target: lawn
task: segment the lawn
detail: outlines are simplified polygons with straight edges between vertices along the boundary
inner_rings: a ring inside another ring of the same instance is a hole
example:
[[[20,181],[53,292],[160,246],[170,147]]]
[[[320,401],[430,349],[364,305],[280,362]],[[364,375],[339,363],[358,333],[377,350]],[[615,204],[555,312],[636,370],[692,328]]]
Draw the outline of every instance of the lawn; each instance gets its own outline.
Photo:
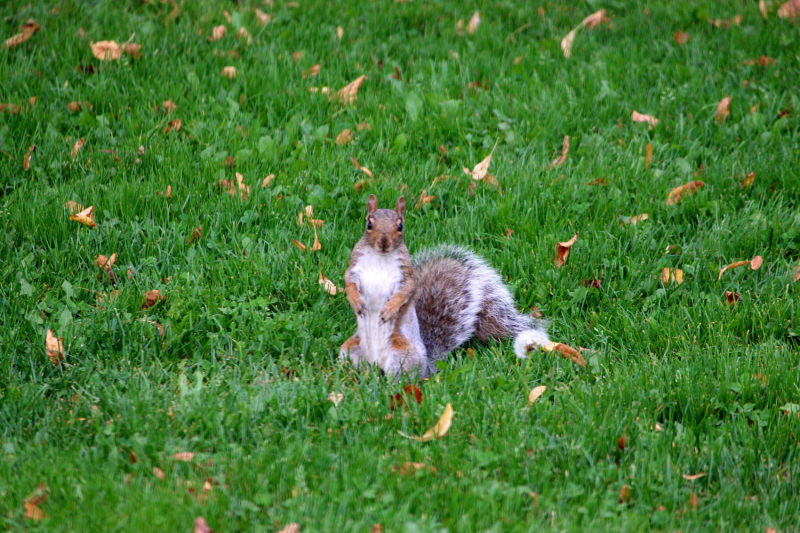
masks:
[[[0,416],[0,529],[7,531],[191,531],[201,515],[213,530],[276,532],[296,522],[303,531],[800,531],[800,283],[792,281],[800,256],[800,25],[777,17],[779,2],[766,1],[766,21],[756,1],[460,2],[448,0],[393,2],[119,0],[44,2],[12,0],[0,7],[0,41],[23,31],[23,43],[0,49]],[[384,208],[406,195],[406,242],[412,254],[437,243],[472,247],[502,273],[522,310],[549,318],[552,339],[583,350],[586,367],[547,351],[516,360],[511,341],[462,345],[432,379],[419,384],[421,403],[379,373],[338,362],[338,346],[354,332],[355,318],[344,294],[320,283],[321,272],[340,288],[350,251],[363,231],[367,197],[373,193]],[[423,444],[399,434],[422,435],[450,403],[455,413],[448,434]],[[560,41],[586,17],[602,8],[608,20],[577,29],[568,59]],[[94,57],[92,43],[140,44],[118,55]],[[465,172],[491,154],[490,177],[477,182]],[[556,245],[577,235],[563,268],[555,265]],[[92,206],[95,228],[70,219],[71,212]],[[632,111],[657,118],[657,123],[632,121]],[[527,396],[538,385],[547,389],[530,405]],[[675,202],[669,192],[694,181]],[[365,75],[357,92],[341,89]]]

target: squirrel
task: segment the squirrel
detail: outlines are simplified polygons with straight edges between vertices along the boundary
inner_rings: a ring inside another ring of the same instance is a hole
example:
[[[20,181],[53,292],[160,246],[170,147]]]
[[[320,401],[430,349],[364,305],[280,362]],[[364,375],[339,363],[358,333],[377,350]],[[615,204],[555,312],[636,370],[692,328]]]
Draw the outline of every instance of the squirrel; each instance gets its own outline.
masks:
[[[366,228],[363,235],[353,248],[345,276],[345,292],[357,319],[357,331],[340,346],[340,360],[350,359],[355,364],[375,364],[385,373],[396,376],[417,374],[418,379],[426,379],[436,370],[435,362],[446,358],[449,353],[473,337],[481,341],[515,336],[514,349],[517,356],[524,359],[534,348],[550,343],[545,323],[517,312],[512,296],[497,272],[480,257],[461,247],[446,245],[423,251],[412,259],[404,242],[405,199],[400,196],[394,209],[378,209],[376,195],[370,195],[367,204]]]

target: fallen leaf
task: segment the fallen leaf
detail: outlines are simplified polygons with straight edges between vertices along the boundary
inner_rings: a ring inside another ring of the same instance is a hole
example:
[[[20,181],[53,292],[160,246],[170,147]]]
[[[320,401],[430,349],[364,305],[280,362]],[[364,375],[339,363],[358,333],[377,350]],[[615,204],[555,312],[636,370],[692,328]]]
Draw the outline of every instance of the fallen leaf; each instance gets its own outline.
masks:
[[[140,310],[147,309],[155,305],[160,301],[165,300],[165,296],[162,295],[159,290],[156,289],[148,291],[145,295],[145,301],[141,304]]]
[[[323,274],[320,269],[318,283],[322,286],[325,291],[331,295],[335,296],[339,290],[334,283]],[[302,246],[301,250],[305,251],[304,245],[293,240],[296,245],[300,244]]]
[[[560,268],[563,267],[568,257],[570,252],[570,248],[574,245],[578,237],[577,231],[574,236],[568,241],[564,242],[558,242],[556,248],[556,256],[554,260],[555,265]]]
[[[138,59],[141,54],[142,45],[135,43],[129,42],[127,43],[123,43],[121,47],[123,53],[129,56],[133,59]]]
[[[208,525],[206,521],[203,517],[197,517],[194,522],[193,529],[193,533],[213,533],[213,531]]]
[[[400,475],[405,476],[414,474],[418,471],[423,470],[428,470],[433,473],[434,473],[438,470],[434,467],[429,466],[423,463],[413,462],[406,462],[399,466],[395,464],[392,468],[392,472],[395,473],[399,471]],[[374,532],[374,525],[373,530]]]
[[[91,103],[83,101],[75,101],[67,104],[67,107],[70,112],[79,112],[84,109],[92,109]]]
[[[290,523],[283,528],[277,533],[299,533],[300,531],[300,525],[297,523]]]
[[[34,144],[29,147],[28,152],[24,155],[22,166],[24,171],[29,171],[31,163],[30,162],[31,157],[35,149],[36,145]]]
[[[566,160],[569,150],[569,136],[565,136],[562,142],[562,153],[560,157],[556,159],[550,164],[550,168],[563,164]]]
[[[458,19],[456,27],[456,31],[457,35],[462,36],[464,35],[463,26],[463,19]]]
[[[427,195],[425,190],[423,190],[418,200],[415,205],[415,209],[419,209],[423,206],[431,202],[436,196]]]
[[[561,42],[561,47],[564,54],[567,59],[571,56],[572,48],[576,34],[579,30],[585,27],[590,29],[595,28],[601,23],[609,21],[605,15],[605,10],[603,9],[592,14],[583,19],[583,21],[566,35]]]
[[[95,266],[105,269],[106,271],[110,271],[115,262],[117,257],[116,252],[109,258],[105,258],[107,257],[101,254],[100,253],[94,262]]]
[[[708,22],[717,28],[723,28],[727,29],[731,26],[737,26],[741,24],[743,17],[741,14],[737,14],[731,19],[722,20],[720,19],[709,19]]]
[[[303,222],[307,220],[310,226],[314,228],[320,228],[324,225],[324,221],[321,219],[313,219],[313,205],[307,205],[304,210],[299,213],[298,218],[298,226],[302,226]]]
[[[652,145],[651,143],[647,143],[646,148],[645,163],[644,168],[647,169],[650,165],[652,162],[653,156]]]
[[[697,511],[698,507],[698,499],[695,493],[693,491],[690,495],[689,504],[692,511]]]
[[[31,19],[21,26],[21,32],[5,40],[4,44],[4,48],[10,49],[24,43],[32,37],[41,27]]]
[[[275,178],[275,174],[269,174],[262,182],[262,188],[266,188]]]
[[[315,227],[314,229],[314,242],[310,249],[310,252],[313,252],[321,250],[321,244],[318,238],[317,231]]]
[[[543,385],[533,388],[530,392],[528,398],[528,405],[531,405],[546,391],[547,387]]]
[[[740,179],[739,185],[740,189],[744,189],[753,185],[756,175],[755,171],[750,173],[747,176],[741,180]]]
[[[346,104],[351,104],[355,102],[357,98],[357,94],[360,87],[366,78],[366,75],[362,75],[352,82],[340,90],[337,94],[337,98]]]
[[[250,188],[248,185],[244,184],[243,177],[238,171],[235,173],[236,183],[231,182],[233,181],[223,179],[218,181],[218,186],[227,191],[231,197],[235,198],[238,190],[240,201],[243,202],[246,200],[250,192]]]
[[[225,37],[227,30],[226,26],[222,25],[219,25],[212,28],[212,35],[208,39],[209,42],[218,41]]]
[[[357,131],[361,132],[366,130],[367,131],[371,131],[371,129],[372,129],[370,124],[365,122],[363,122],[357,124]]]
[[[435,438],[441,439],[448,431],[451,425],[453,414],[453,409],[451,403],[448,403],[445,408],[444,412],[434,426],[427,431],[420,437],[408,435],[401,432],[398,432],[404,437],[415,440],[419,442],[427,442],[432,440]]]
[[[776,59],[763,55],[758,59],[758,63],[761,68],[767,68],[765,67],[769,65],[773,65],[776,63]]]
[[[263,12],[256,8],[254,12],[256,16],[258,24],[263,26],[270,22],[272,18],[272,15]]]
[[[340,26],[338,26],[336,31],[336,35],[337,39],[341,40],[343,38],[344,32],[343,28]]]
[[[297,62],[303,57],[304,53],[303,51],[297,51],[292,54],[292,59],[296,62]]]
[[[164,112],[169,113],[174,111],[177,110],[177,105],[170,99],[167,100],[162,103],[162,108]]]
[[[167,200],[170,200],[172,195],[172,189],[171,185],[168,185],[166,192],[165,197]]]
[[[111,41],[101,41],[96,43],[92,42],[90,44],[92,52],[95,58],[105,61],[119,59],[121,55],[121,47],[113,40]]]
[[[765,21],[766,20],[768,19],[767,7],[766,6],[765,0],[759,0],[759,9]]]
[[[669,194],[666,202],[668,206],[674,205],[679,202],[685,193],[690,195],[696,192],[697,188],[703,187],[704,183],[699,180],[695,180],[695,181],[684,184],[672,190]]]
[[[405,398],[406,394],[409,398],[413,398],[418,404],[422,404],[422,394],[419,388],[415,385],[409,385],[404,387],[403,392],[390,397],[390,408],[393,412],[397,408],[405,406]]]
[[[636,215],[632,217],[622,217],[620,221],[620,225],[624,225],[629,224],[635,225],[646,220],[648,220],[649,216],[646,212],[642,214]]]
[[[624,450],[628,447],[628,443],[629,441],[627,436],[623,435],[617,439],[617,445],[619,450],[624,452]]]
[[[471,175],[473,179],[477,181],[482,180],[486,177],[488,173],[488,169],[491,163],[493,154],[497,144],[497,141],[495,145],[489,155],[480,162],[474,166],[473,170],[469,171],[465,166],[463,169],[464,173]]]
[[[602,280],[591,278],[589,279],[583,279],[579,280],[579,286],[587,288],[595,288],[599,290],[602,285]]]
[[[292,239],[292,243],[303,252],[306,252],[306,245],[294,239]]]
[[[722,124],[729,116],[729,105],[733,97],[729,96],[722,99],[719,103],[717,107],[715,119],[718,124]]]
[[[668,285],[673,282],[679,285],[683,283],[683,271],[680,269],[663,268],[662,272],[660,277],[661,281],[664,285]]]
[[[235,67],[231,66],[227,66],[222,69],[221,75],[225,77],[232,79],[237,76],[237,70]]]
[[[4,113],[9,112],[15,115],[20,111],[21,107],[15,104],[0,104],[0,112]]]
[[[674,34],[673,39],[677,44],[682,45],[686,44],[688,41],[690,36],[689,33],[684,32],[680,29]]]
[[[351,161],[356,169],[361,171],[371,178],[373,178],[373,174],[372,173],[368,168],[361,166],[357,160],[351,156]]]
[[[93,206],[91,206],[78,213],[70,215],[69,219],[72,221],[75,221],[88,226],[92,228],[96,228],[96,224],[94,220]]]
[[[338,393],[334,391],[332,391],[329,395],[327,399],[328,401],[333,403],[335,405],[333,406],[338,406],[341,401],[342,401],[344,397],[344,393]]]
[[[514,232],[512,229],[508,228],[506,228],[505,231],[505,237],[506,239],[510,239]]]
[[[49,328],[46,333],[46,339],[45,344],[47,356],[54,365],[59,364],[64,359],[63,344],[63,338],[57,338]]]
[[[619,494],[619,504],[623,504],[627,503],[631,496],[630,486],[623,484]]]
[[[187,243],[191,244],[195,242],[197,239],[201,238],[202,227],[199,227],[195,228],[192,235],[187,239]]]
[[[632,110],[631,116],[632,122],[644,122],[648,123],[648,129],[652,129],[654,127],[658,124],[659,120],[652,116],[638,113],[636,110]]]
[[[179,132],[182,126],[182,118],[178,118],[172,121],[169,121],[168,125],[162,130],[166,134],[172,131]]]
[[[78,153],[82,148],[86,142],[85,138],[81,138],[80,140],[76,141],[71,151],[71,156],[73,160],[74,160]]]
[[[792,275],[792,280],[793,282],[797,282],[800,278],[800,265],[799,265],[794,268]]]
[[[609,181],[605,178],[597,178],[585,184],[588,186],[607,186]]]
[[[742,266],[749,265],[752,270],[758,270],[762,266],[763,262],[763,258],[760,256],[755,256],[752,260],[748,261],[738,261],[730,264],[720,270],[718,276],[718,281],[720,280],[724,272],[731,269],[737,268]]]
[[[310,77],[315,77],[319,74],[320,68],[320,64],[317,64],[310,67],[302,72],[302,76],[303,78]]]
[[[320,93],[324,95],[329,95],[330,91],[328,87],[322,87],[321,89],[317,87],[309,87],[309,92],[313,94]]]
[[[237,38],[242,39],[242,38],[246,38],[247,39],[247,43],[248,47],[252,42],[252,37],[248,31],[245,27],[240,27],[240,28],[237,33]]]
[[[343,129],[336,137],[335,141],[338,145],[343,146],[351,142],[353,138],[353,133],[348,129]]]
[[[223,15],[226,20],[229,24],[232,24],[232,17],[228,11],[224,9],[223,14]]]
[[[173,455],[173,459],[180,461],[187,462],[191,462],[193,459],[195,455],[193,452],[178,452]]]
[[[587,363],[579,351],[565,344],[556,342],[551,342],[542,347],[542,351],[547,352],[557,351],[564,357],[581,366],[586,366]]]
[[[741,301],[741,298],[739,294],[735,292],[727,291],[726,290],[725,295],[727,300],[730,305],[733,306],[737,301]]]
[[[479,26],[481,21],[479,11],[475,11],[469,20],[467,26],[466,30],[469,35],[474,35],[477,30]]]
[[[164,481],[165,479],[165,475],[164,471],[157,467],[153,467],[153,473],[160,481]]]

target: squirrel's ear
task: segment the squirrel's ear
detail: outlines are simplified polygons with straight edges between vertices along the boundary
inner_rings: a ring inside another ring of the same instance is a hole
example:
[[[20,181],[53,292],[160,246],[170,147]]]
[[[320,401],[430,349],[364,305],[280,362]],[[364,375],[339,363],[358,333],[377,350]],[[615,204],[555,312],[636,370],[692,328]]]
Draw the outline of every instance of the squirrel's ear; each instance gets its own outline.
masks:
[[[375,195],[371,194],[368,200],[367,207],[368,211],[368,215],[373,213],[378,209],[377,204],[377,199]]]
[[[404,216],[406,205],[404,197],[401,196],[398,200],[395,207],[395,211],[402,217]]]

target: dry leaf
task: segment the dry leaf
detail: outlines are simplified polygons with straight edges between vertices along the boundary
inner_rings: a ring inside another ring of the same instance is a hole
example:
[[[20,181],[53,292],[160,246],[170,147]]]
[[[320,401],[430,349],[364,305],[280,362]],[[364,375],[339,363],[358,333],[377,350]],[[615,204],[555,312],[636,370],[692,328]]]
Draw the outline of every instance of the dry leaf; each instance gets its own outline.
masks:
[[[96,228],[96,224],[94,220],[93,206],[91,206],[78,213],[70,215],[69,219],[72,221],[75,221],[88,226],[92,228]]]
[[[313,205],[307,205],[303,211],[299,213],[298,218],[298,226],[302,226],[303,222],[306,220],[308,220],[309,225],[314,228],[320,228],[324,225],[324,221],[321,219],[313,219]]]
[[[528,398],[528,405],[531,405],[546,391],[547,387],[543,385],[533,388],[530,392]]]
[[[799,265],[794,268],[792,275],[792,280],[793,282],[797,282],[800,278],[800,265]]]
[[[310,67],[302,72],[302,76],[303,78],[310,77],[315,77],[319,74],[320,68],[320,64],[317,64]]]
[[[64,359],[63,344],[63,338],[58,338],[53,334],[52,330],[48,329],[46,335],[46,340],[45,344],[47,356],[54,365],[59,363]]]
[[[172,189],[171,185],[168,185],[165,196],[167,200],[170,200],[172,195]]]
[[[463,19],[458,19],[456,27],[456,31],[457,35],[462,36],[464,35],[463,26]]]
[[[731,19],[726,20],[716,19],[709,19],[708,22],[717,28],[722,27],[726,29],[733,25],[733,26],[737,26],[741,24],[743,17],[741,14],[737,14]]]
[[[514,58],[513,63],[514,66],[518,65],[523,59],[523,56],[518,56]]]
[[[191,244],[195,242],[197,239],[201,238],[202,234],[201,236],[202,227],[199,227],[194,229],[192,236],[187,239],[187,243]]]
[[[427,195],[425,190],[423,190],[418,200],[415,205],[415,209],[419,209],[423,206],[431,202],[436,196]]]
[[[556,248],[556,256],[554,260],[555,265],[560,268],[564,266],[566,260],[570,253],[570,249],[575,243],[578,237],[577,231],[574,236],[568,241],[564,242],[558,242]]]
[[[206,521],[203,517],[197,517],[194,522],[193,529],[193,533],[213,533],[213,531],[208,525]]]
[[[475,11],[469,20],[467,26],[466,30],[469,35],[474,35],[477,30],[479,26],[481,21],[479,11]]]
[[[550,164],[550,168],[563,164],[566,160],[569,150],[569,136],[565,136],[562,142],[562,153],[560,157],[556,159]]]
[[[178,452],[173,455],[173,459],[180,461],[187,462],[191,462],[193,459],[195,455],[193,452]]]
[[[217,185],[228,192],[230,196],[235,198],[238,189],[240,201],[244,202],[247,198],[250,192],[250,188],[248,185],[244,184],[243,177],[240,173],[236,172],[235,174],[236,178],[236,183],[231,182],[233,181],[223,179],[218,181]]]
[[[262,182],[262,188],[266,188],[275,178],[275,174],[269,174]]]
[[[619,494],[619,504],[623,504],[627,503],[630,498],[631,494],[630,488],[627,484],[623,484]]]
[[[768,19],[767,7],[766,6],[765,0],[759,0],[759,9],[765,21],[766,20]]]
[[[372,129],[370,124],[365,122],[363,122],[357,124],[357,130],[360,132],[367,130],[365,131],[371,131],[371,129]]]
[[[593,29],[597,27],[602,23],[607,23],[608,19],[606,16],[606,10],[602,9],[588,16],[581,21],[581,26],[589,29]]]
[[[362,75],[352,82],[340,90],[337,94],[337,98],[346,104],[350,104],[355,102],[357,98],[357,94],[360,87],[366,78],[366,75]]]
[[[677,269],[663,268],[660,278],[662,283],[667,286],[671,281],[679,285],[683,283],[683,272],[681,269]]]
[[[317,231],[315,227],[314,229],[314,242],[310,249],[310,252],[313,252],[321,250],[321,244],[318,238]]]
[[[698,499],[695,493],[693,491],[690,495],[689,504],[692,511],[696,511],[698,508]]]
[[[270,22],[272,18],[272,15],[263,12],[256,8],[254,11],[257,19],[258,24],[263,26]]]
[[[50,491],[50,489],[41,483],[39,483],[36,490],[27,496],[24,500],[25,517],[34,520],[41,520],[48,517],[38,506],[48,498]]]
[[[706,473],[700,473],[692,475],[684,474],[681,476],[686,480],[692,481],[706,476],[708,474]]]
[[[644,168],[647,169],[650,165],[652,163],[653,155],[652,149],[652,145],[651,143],[647,143],[646,148],[645,163]]]
[[[399,469],[400,475],[405,476],[412,475],[421,470],[428,470],[434,474],[437,470],[435,467],[430,466],[423,463],[413,462],[406,462],[399,466],[395,464],[392,468],[392,473],[397,473]],[[383,527],[375,523],[372,530],[374,532],[378,532],[383,531]],[[376,530],[376,525],[380,528]]]
[[[701,180],[695,180],[695,181],[684,184],[672,190],[669,194],[666,202],[668,206],[674,205],[679,202],[684,194],[692,195],[697,189],[705,185]]]
[[[763,262],[763,258],[760,256],[755,256],[752,260],[748,261],[738,261],[730,264],[720,270],[718,276],[718,281],[720,280],[724,272],[731,269],[737,268],[742,266],[749,265],[752,270],[758,270],[762,266]]]
[[[573,43],[578,31],[582,28],[596,28],[600,23],[609,21],[605,15],[605,10],[603,9],[592,14],[583,19],[583,21],[566,35],[561,42],[561,47],[564,54],[568,60],[571,55]]]
[[[303,252],[306,252],[306,245],[294,239],[292,239],[292,243]]]
[[[277,533],[299,533],[300,531],[300,525],[296,523],[290,523],[283,528]]]
[[[554,342],[551,342],[542,347],[542,351],[547,352],[557,351],[562,356],[581,366],[586,366],[587,363],[579,351],[578,351],[566,344]]]
[[[495,145],[489,155],[483,160],[474,166],[473,170],[469,171],[466,167],[463,167],[463,172],[467,174],[472,176],[474,180],[478,181],[486,178],[490,164],[491,164],[493,153],[497,144],[497,141]]]
[[[239,31],[237,33],[237,38],[242,39],[242,38],[246,38],[247,39],[247,43],[248,47],[252,42],[252,37],[249,33],[245,27],[240,27]]]
[[[182,119],[178,118],[172,121],[169,121],[168,125],[162,130],[166,134],[172,131],[179,132],[182,126]]]
[[[100,253],[94,262],[94,265],[98,267],[103,268],[107,271],[110,271],[117,258],[117,254],[115,253],[109,258],[105,258],[107,257],[101,254]]]
[[[741,180],[740,179],[739,185],[740,189],[744,189],[753,185],[756,176],[756,172],[750,172],[746,177]]]
[[[153,473],[160,481],[164,481],[165,479],[165,475],[164,471],[157,467],[153,467]]]
[[[119,59],[121,54],[121,47],[114,41],[101,41],[96,43],[92,42],[90,45],[95,58],[105,61]]]
[[[222,76],[227,77],[230,79],[232,79],[237,76],[237,70],[235,67],[231,66],[227,66],[223,68],[222,73],[221,71]]]
[[[35,149],[36,145],[34,144],[29,147],[28,152],[24,155],[22,166],[24,171],[29,171],[31,163],[30,162],[31,157]]]
[[[121,47],[123,53],[129,56],[133,59],[138,59],[141,54],[142,45],[135,43],[129,42],[127,43],[123,43]]]
[[[303,51],[297,51],[292,54],[292,59],[296,62],[297,62],[303,57],[304,53]]]
[[[226,35],[227,29],[224,25],[215,26],[212,30],[212,35],[208,39],[208,41],[217,41],[221,40]]]
[[[15,47],[25,42],[30,39],[30,37],[40,29],[39,25],[31,19],[21,26],[21,32],[5,40],[3,47],[9,49]]]
[[[675,34],[674,33],[673,39],[677,44],[682,45],[686,44],[688,42],[690,35],[687,33],[679,29]]]
[[[627,436],[623,435],[617,439],[617,445],[619,450],[624,452],[624,450],[628,447],[628,443],[629,441]]]
[[[734,292],[729,291],[725,291],[725,295],[728,303],[732,306],[738,301],[741,301],[741,298],[739,294]]]
[[[67,107],[70,112],[78,112],[84,109],[92,109],[91,103],[83,101],[75,101],[67,104]]]
[[[325,291],[331,295],[335,296],[339,290],[334,283],[323,274],[320,269],[318,283],[322,286]],[[301,244],[296,241],[292,241],[296,244]],[[303,246],[303,251],[305,251]]]
[[[647,122],[649,127],[647,129],[651,129],[657,125],[659,121],[655,117],[648,115],[638,113],[636,110],[632,110],[631,116],[632,122]]]
[[[588,186],[607,186],[609,181],[605,178],[597,178],[585,184]]]
[[[340,26],[338,26],[336,31],[336,35],[337,39],[341,40],[343,38],[344,32],[343,28]]]
[[[328,401],[333,403],[337,407],[341,401],[342,401],[344,397],[344,393],[338,393],[334,391],[332,391],[329,395],[327,399]]]
[[[82,148],[86,142],[85,138],[81,138],[80,140],[76,141],[71,151],[71,156],[73,160],[74,160],[78,153]]]
[[[420,437],[408,435],[401,432],[398,432],[404,437],[415,440],[419,442],[427,442],[432,440],[435,438],[441,439],[448,431],[451,425],[453,415],[453,411],[451,403],[448,403],[445,408],[444,412],[434,426],[427,431]]]
[[[630,224],[635,225],[646,220],[648,220],[649,216],[646,212],[642,214],[636,215],[632,217],[622,217],[620,221],[620,225],[625,226],[623,225]]]
[[[171,99],[167,99],[169,100],[163,102],[162,105],[163,110],[168,113],[177,110],[177,106]]]
[[[162,295],[159,290],[155,289],[145,293],[145,300],[139,310],[147,309],[155,305],[160,301],[165,300],[165,296]]]
[[[396,408],[405,406],[405,395],[408,395],[409,398],[413,398],[418,404],[422,404],[422,394],[419,388],[415,385],[408,385],[404,387],[403,392],[390,397],[390,409],[394,412]]]
[[[722,124],[726,120],[729,115],[729,105],[733,97],[729,96],[722,99],[719,103],[717,108],[716,113],[715,119],[718,124]]]
[[[343,129],[337,136],[335,140],[336,143],[341,146],[345,145],[351,142],[353,138],[353,133],[348,129]]]

